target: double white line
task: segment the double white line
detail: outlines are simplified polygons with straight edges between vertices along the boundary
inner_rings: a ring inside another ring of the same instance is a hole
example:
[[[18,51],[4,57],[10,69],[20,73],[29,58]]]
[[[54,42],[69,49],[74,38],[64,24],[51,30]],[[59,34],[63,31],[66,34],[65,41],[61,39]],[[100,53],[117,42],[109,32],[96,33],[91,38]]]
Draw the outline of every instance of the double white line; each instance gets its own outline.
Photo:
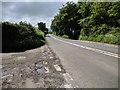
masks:
[[[80,45],[69,42],[62,40],[56,38],[51,35],[52,37],[53,38],[62,42],[72,45],[82,48],[96,52],[104,54],[110,56],[117,58],[120,58],[120,56],[117,54],[109,52],[102,50],[93,48]]]

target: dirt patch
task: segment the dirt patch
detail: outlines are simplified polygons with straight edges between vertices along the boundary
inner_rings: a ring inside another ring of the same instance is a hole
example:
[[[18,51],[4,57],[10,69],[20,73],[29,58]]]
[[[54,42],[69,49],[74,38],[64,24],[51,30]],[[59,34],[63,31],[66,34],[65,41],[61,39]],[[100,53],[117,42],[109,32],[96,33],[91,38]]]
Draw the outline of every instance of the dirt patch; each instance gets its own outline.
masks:
[[[63,86],[65,82],[63,75],[64,72],[65,74],[65,71],[62,66],[60,62],[59,58],[57,58],[54,52],[46,45],[43,46],[39,48],[34,49],[23,52],[15,53],[3,53],[2,56],[2,88],[59,88]],[[53,66],[58,65],[60,66],[58,67],[62,69],[60,70],[58,70]]]

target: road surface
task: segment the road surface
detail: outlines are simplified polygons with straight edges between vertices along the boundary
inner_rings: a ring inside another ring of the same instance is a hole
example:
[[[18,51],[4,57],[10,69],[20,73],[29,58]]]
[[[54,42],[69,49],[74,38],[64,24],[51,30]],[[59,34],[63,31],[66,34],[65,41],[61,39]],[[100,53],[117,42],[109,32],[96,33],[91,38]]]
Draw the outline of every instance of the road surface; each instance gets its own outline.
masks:
[[[46,39],[49,45],[54,51],[61,60],[61,62],[64,68],[68,74],[68,78],[66,77],[65,77],[67,82],[73,87],[82,88],[118,88],[118,51],[118,47],[114,45],[104,44],[93,42],[84,41],[76,40],[64,39],[50,34],[50,36],[48,37],[46,37]]]

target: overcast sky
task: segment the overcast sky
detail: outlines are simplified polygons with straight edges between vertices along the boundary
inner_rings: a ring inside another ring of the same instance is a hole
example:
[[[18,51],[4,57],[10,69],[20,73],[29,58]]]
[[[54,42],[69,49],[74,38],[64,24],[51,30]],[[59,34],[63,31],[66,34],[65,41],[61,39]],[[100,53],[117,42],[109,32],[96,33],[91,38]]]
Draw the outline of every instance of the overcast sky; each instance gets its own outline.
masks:
[[[29,22],[33,25],[37,25],[38,22],[42,22],[46,23],[47,28],[49,28],[51,23],[51,21],[56,14],[58,13],[60,8],[68,1],[70,0],[64,0],[64,2],[2,2],[2,21],[4,21],[17,22],[17,23],[21,21],[25,21]]]

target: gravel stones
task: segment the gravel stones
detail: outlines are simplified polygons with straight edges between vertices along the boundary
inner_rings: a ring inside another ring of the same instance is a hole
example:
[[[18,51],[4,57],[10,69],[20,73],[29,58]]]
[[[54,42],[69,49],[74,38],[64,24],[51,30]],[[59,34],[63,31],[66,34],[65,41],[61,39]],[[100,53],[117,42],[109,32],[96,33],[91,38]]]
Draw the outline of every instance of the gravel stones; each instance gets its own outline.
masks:
[[[38,68],[42,68],[44,66],[41,62],[37,62],[36,64],[35,62],[35,67]]]
[[[40,75],[41,75],[45,74],[46,70],[43,68],[39,69],[37,69],[37,73]]]
[[[63,69],[61,64],[59,58],[56,58],[55,54],[46,44],[45,46],[31,50],[25,51],[26,52],[14,53],[8,53],[4,55],[3,53],[3,65],[6,66],[2,68],[2,74],[3,72],[2,79],[2,87],[5,88],[10,88],[8,87],[15,88],[47,88],[51,87],[53,88],[57,88],[61,87],[62,84],[64,84],[64,79],[62,75],[63,72],[63,70],[65,74],[65,70]],[[57,71],[54,66],[54,64],[59,64],[62,70],[62,71]],[[10,58],[8,58],[4,56],[8,56]],[[31,85],[31,86],[29,85],[30,83]]]

